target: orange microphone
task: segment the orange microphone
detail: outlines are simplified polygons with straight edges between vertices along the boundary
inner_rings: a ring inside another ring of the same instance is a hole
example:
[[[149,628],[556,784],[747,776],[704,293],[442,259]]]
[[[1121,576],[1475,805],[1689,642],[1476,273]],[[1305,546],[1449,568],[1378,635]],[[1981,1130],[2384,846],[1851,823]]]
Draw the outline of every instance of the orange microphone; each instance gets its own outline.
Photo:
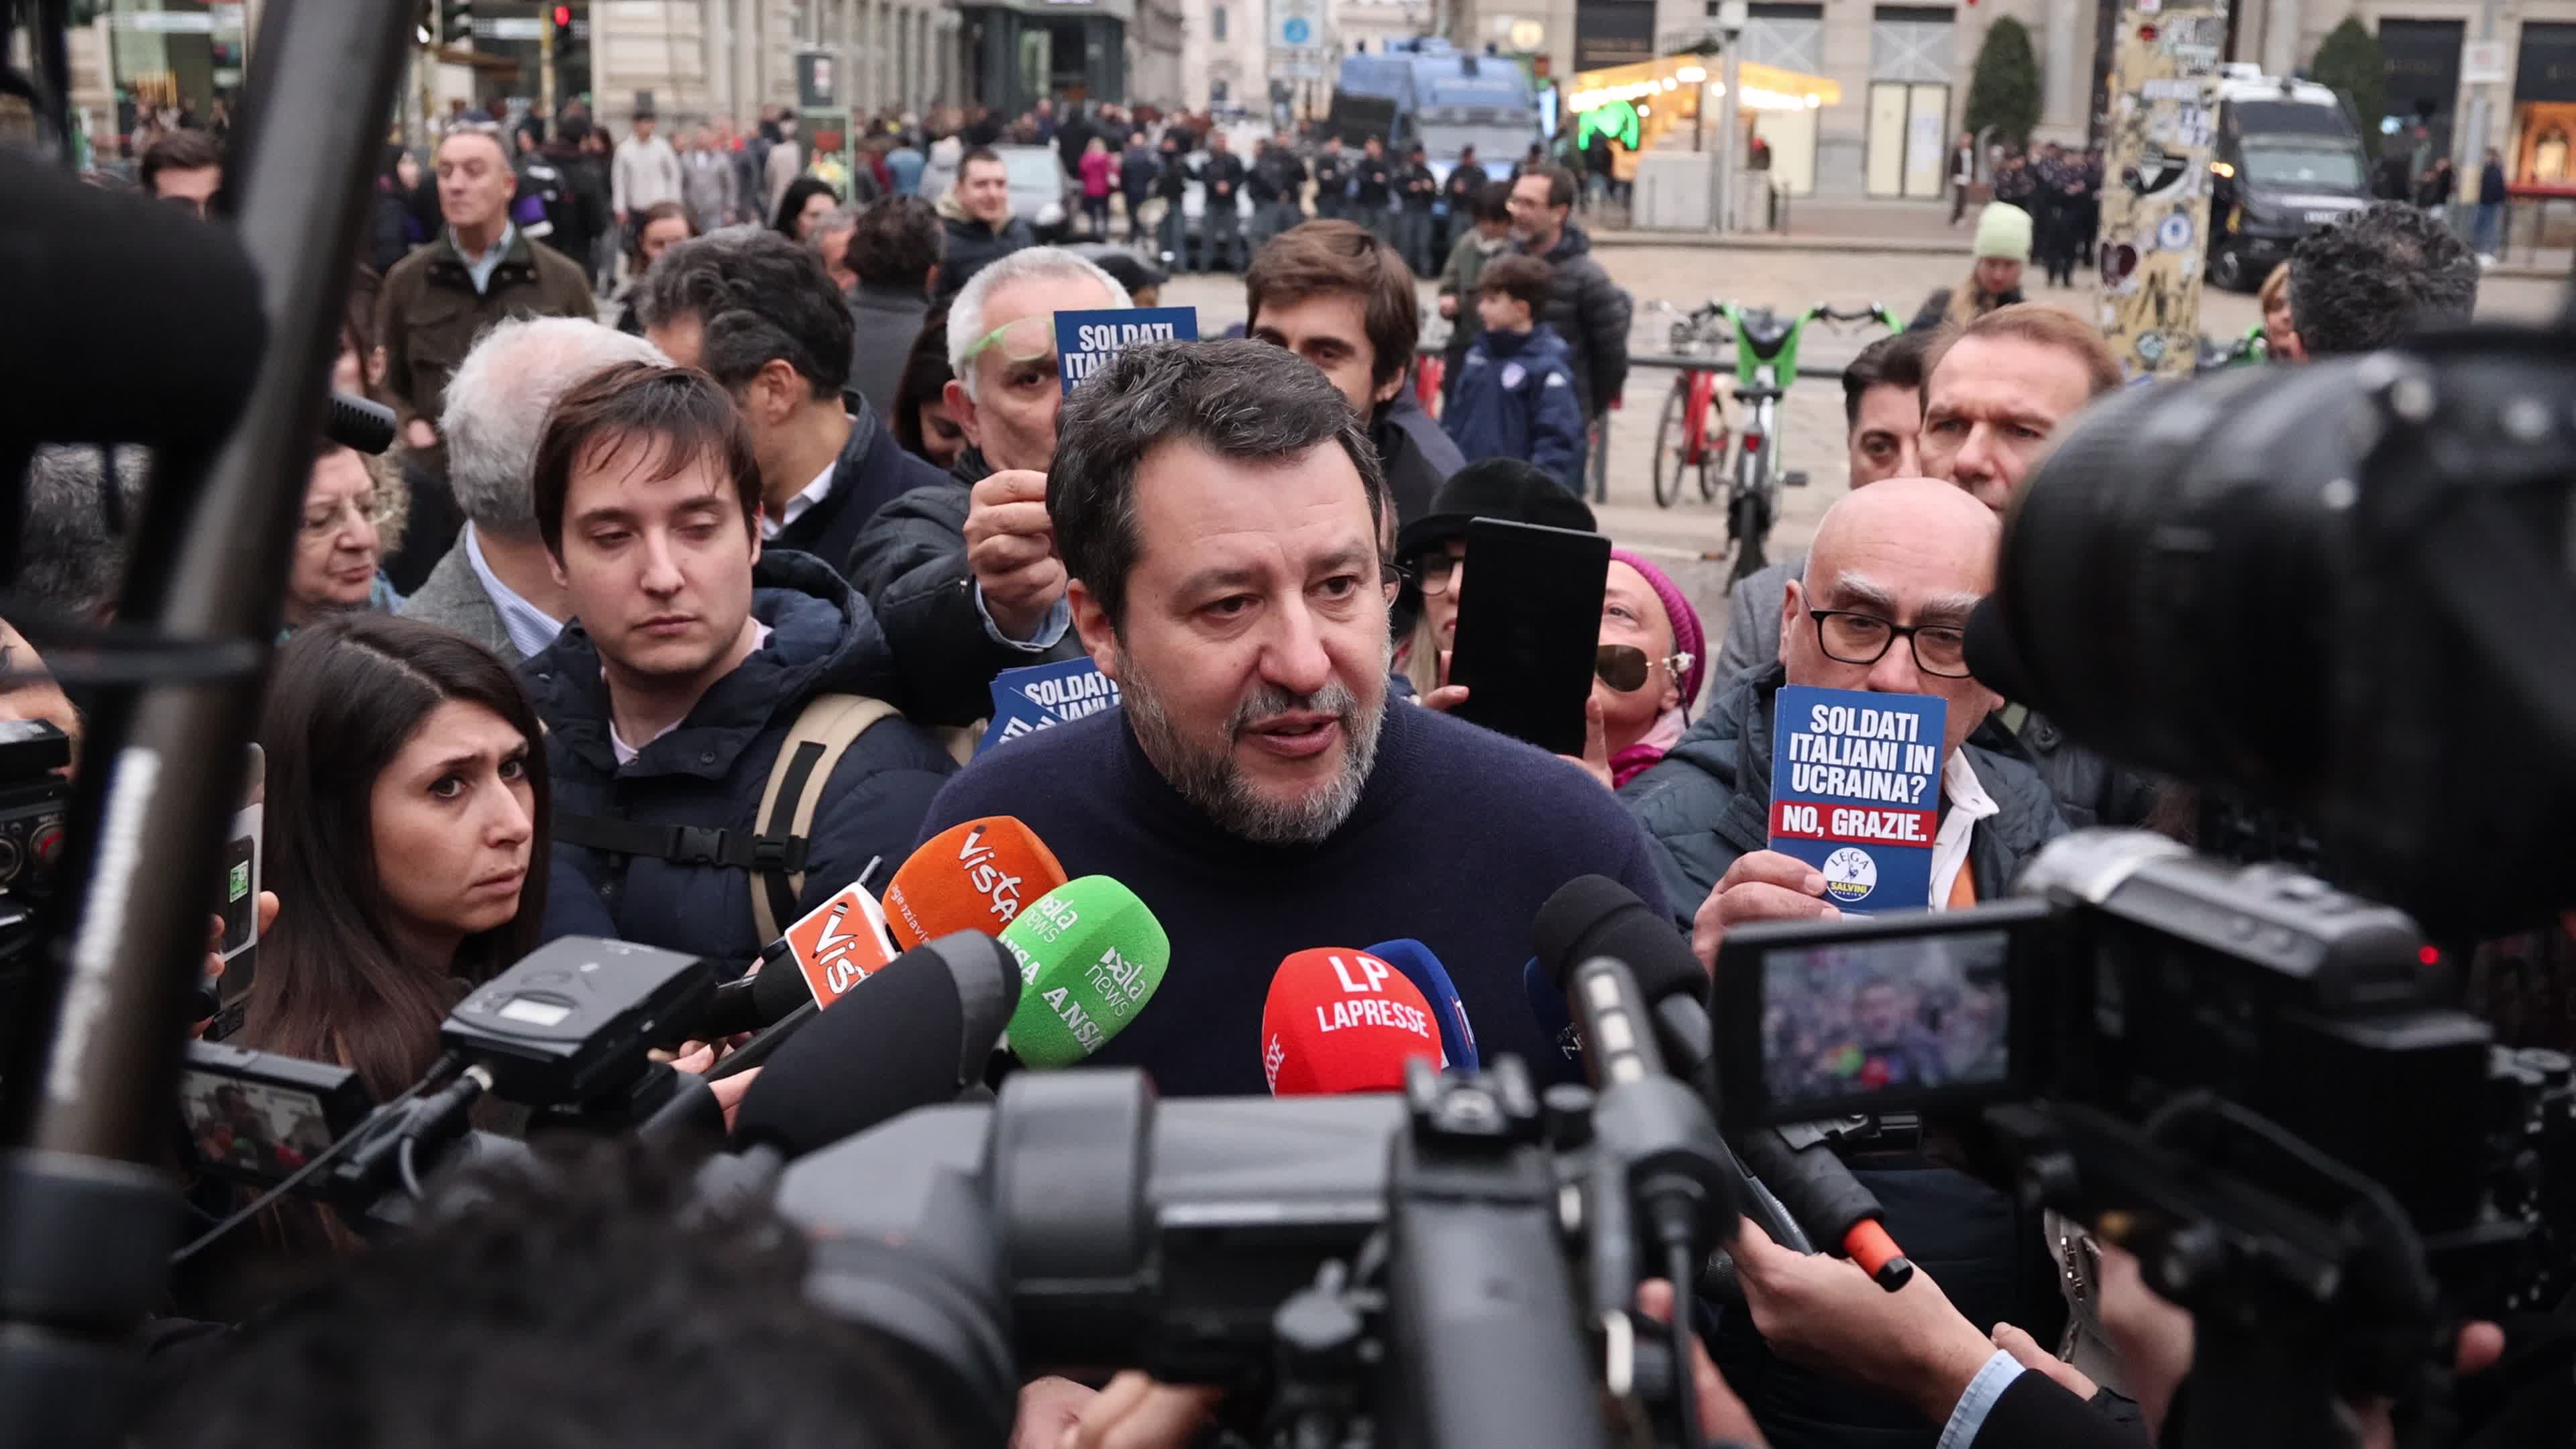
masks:
[[[927,941],[964,929],[996,937],[1016,918],[1022,906],[1065,884],[1069,878],[1053,853],[1018,818],[993,815],[963,822],[934,836],[913,853],[893,875],[883,898],[884,914],[898,950],[908,950]]]
[[[1391,964],[1359,950],[1317,947],[1288,955],[1275,973],[1265,1004],[1261,1035],[1265,1077],[1275,1097],[1401,1090],[1408,1062],[1417,1056],[1445,1067],[1438,1022],[1421,990]]]

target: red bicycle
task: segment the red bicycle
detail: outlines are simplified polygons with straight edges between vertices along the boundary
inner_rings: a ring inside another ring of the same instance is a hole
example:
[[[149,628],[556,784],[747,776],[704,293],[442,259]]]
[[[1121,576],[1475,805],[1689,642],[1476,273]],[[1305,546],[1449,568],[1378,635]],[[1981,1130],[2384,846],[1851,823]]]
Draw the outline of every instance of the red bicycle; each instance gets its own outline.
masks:
[[[1707,307],[1672,323],[1671,344],[1678,355],[1710,357],[1710,365],[1680,368],[1667,395],[1657,427],[1652,479],[1655,502],[1668,509],[1682,496],[1684,474],[1696,470],[1701,501],[1713,503],[1733,439],[1731,425],[1716,398],[1717,381],[1725,370],[1715,360],[1716,349],[1732,335],[1710,324],[1721,317]],[[1671,304],[1657,300],[1649,304],[1651,310],[1678,312]]]

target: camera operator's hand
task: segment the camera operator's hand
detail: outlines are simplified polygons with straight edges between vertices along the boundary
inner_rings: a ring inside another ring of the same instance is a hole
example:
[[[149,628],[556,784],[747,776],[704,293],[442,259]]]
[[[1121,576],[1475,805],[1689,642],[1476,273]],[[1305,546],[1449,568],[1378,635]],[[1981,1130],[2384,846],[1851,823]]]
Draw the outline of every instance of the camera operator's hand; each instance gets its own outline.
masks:
[[[1830,1256],[1801,1254],[1777,1245],[1755,1224],[1742,1222],[1732,1250],[1755,1326],[1778,1354],[1811,1367],[1856,1379],[1904,1401],[1934,1424],[1944,1423],[1996,1346],[1952,1305],[1929,1274],[1918,1269],[1904,1288],[1888,1294],[1854,1263]]]
[[[210,916],[209,944],[202,971],[202,979],[211,992],[218,986],[225,970],[220,948],[224,930],[223,918],[220,913]],[[274,892],[263,890],[258,893],[254,907],[256,936],[266,936],[279,912],[279,899]],[[200,1038],[215,1018],[209,1017],[190,1023],[189,1037]]]
[[[33,720],[52,723],[70,739],[73,768],[78,766],[82,727],[77,711],[46,671],[36,648],[4,620],[0,620],[0,657],[6,657],[6,678],[0,678],[0,720]]]
[[[1448,683],[1452,651],[1443,649],[1439,653],[1439,685],[1419,697],[1423,707],[1442,712],[1449,712],[1469,698],[1469,687]]]
[[[729,1133],[733,1129],[740,1104],[765,1067],[756,1066],[748,1070],[707,1084],[722,1111],[725,1126]],[[702,1075],[714,1068],[721,1054],[714,1044],[687,1044],[695,1047],[670,1063],[676,1070]]]
[[[2024,1368],[2040,1372],[2079,1398],[2089,1401],[2099,1392],[2099,1386],[2074,1365],[2059,1358],[2040,1345],[2025,1331],[2007,1322],[1994,1327],[1990,1340]]]
[[[1165,1385],[1138,1371],[1123,1371],[1081,1409],[1074,1424],[1061,1435],[1055,1449],[1184,1449],[1208,1420],[1222,1396],[1219,1389]]]
[[[1780,852],[1762,850],[1745,853],[1729,867],[1693,918],[1692,947],[1704,968],[1714,972],[1716,957],[1727,929],[1759,921],[1789,921],[1839,918],[1839,909],[1822,899],[1826,880],[1815,867]]]
[[[1099,1391],[1066,1378],[1049,1374],[1027,1382],[1020,1388],[1018,1408],[1009,1449],[1058,1449],[1067,1434],[1077,1428],[1083,1410],[1099,1397]]]
[[[1026,469],[1003,469],[975,484],[970,494],[970,510],[962,529],[972,574],[995,625],[1010,639],[1025,641],[1035,635],[1056,602],[1065,596],[1068,573],[1055,554],[1051,523],[1046,508],[1046,475]]]
[[[1765,1449],[1766,1441],[1742,1400],[1727,1386],[1696,1333],[1691,1336],[1691,1374],[1701,1435],[1712,1444],[1731,1443],[1749,1449]],[[1639,1287],[1638,1304],[1641,1313],[1658,1322],[1669,1322],[1674,1306],[1674,1291],[1668,1280],[1650,1280]]]

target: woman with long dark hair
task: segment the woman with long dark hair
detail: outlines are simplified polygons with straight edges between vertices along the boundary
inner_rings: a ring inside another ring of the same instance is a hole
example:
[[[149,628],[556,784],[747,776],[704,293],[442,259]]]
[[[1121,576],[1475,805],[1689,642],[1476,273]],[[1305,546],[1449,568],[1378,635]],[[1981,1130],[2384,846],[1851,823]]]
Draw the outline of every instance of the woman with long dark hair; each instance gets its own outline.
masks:
[[[502,970],[538,945],[545,896],[549,797],[540,724],[512,672],[481,646],[435,626],[395,617],[364,615],[331,618],[300,631],[280,654],[258,737],[266,755],[264,876],[281,900],[278,921],[264,939],[239,1045],[353,1067],[375,1100],[384,1101],[412,1085],[437,1058],[439,1024],[465,990]]]
[[[820,224],[838,206],[838,197],[829,183],[813,176],[799,176],[787,186],[775,211],[772,229],[801,244],[806,242]]]

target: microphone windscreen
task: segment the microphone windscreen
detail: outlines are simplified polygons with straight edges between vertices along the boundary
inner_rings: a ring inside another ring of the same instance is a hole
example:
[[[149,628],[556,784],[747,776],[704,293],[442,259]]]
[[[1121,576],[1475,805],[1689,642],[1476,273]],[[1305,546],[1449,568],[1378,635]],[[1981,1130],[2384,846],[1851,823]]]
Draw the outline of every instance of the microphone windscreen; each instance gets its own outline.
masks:
[[[1275,973],[1266,999],[1262,1029],[1263,1068],[1271,1090],[1276,1097],[1401,1090],[1408,1062],[1418,1057],[1442,1064],[1440,1034],[1425,996],[1394,966],[1367,953],[1343,948],[1311,948],[1288,955]]]
[[[1481,1069],[1471,1021],[1461,998],[1439,958],[1422,942],[1408,938],[1399,938],[1368,947],[1365,953],[1394,966],[1424,995],[1438,1027],[1447,1069],[1471,1073]]]
[[[1106,876],[1093,875],[1068,882],[1037,898],[1002,931],[999,940],[1019,964],[1024,991],[1009,1026],[1009,1048],[1025,1065],[1037,1068],[1066,1067],[1087,1058],[1136,1018],[1158,988],[1171,960],[1168,936],[1150,910],[1127,887]]]
[[[0,435],[24,442],[131,442],[208,447],[230,433],[251,393],[268,336],[262,284],[233,226],[208,224],[172,206],[86,184],[69,171],[41,163],[13,148],[0,151],[0,305],[10,325],[7,347],[0,349],[0,395],[10,400]],[[184,339],[180,346],[134,346],[138,339]]]
[[[788,927],[782,937],[797,972],[818,1004],[826,1006],[891,962],[898,954],[888,935],[885,914],[874,897],[855,881]]]
[[[916,1108],[950,1102],[975,1080],[1019,997],[1015,965],[986,937],[950,937],[907,953],[868,978],[870,989],[850,1006],[822,1012],[780,1046],[742,1100],[735,1126],[735,1146],[773,1145],[790,1158],[819,1148]]]
[[[1964,628],[1964,652],[1970,674],[1981,684],[2009,700],[2022,701],[2029,699],[2019,652],[2012,639],[1996,596],[1988,595],[1970,610]]]
[[[1005,815],[968,820],[934,836],[914,852],[889,880],[883,904],[896,944],[904,949],[960,929],[996,936],[1013,921],[1026,903],[1066,883],[1068,877],[1052,852],[1019,820]]]
[[[1522,973],[1522,985],[1528,1006],[1543,1035],[1554,1042],[1566,1060],[1579,1062],[1582,1058],[1581,1034],[1571,1019],[1565,996],[1534,956],[1525,963]]]
[[[1705,1000],[1709,979],[1676,926],[1617,881],[1593,874],[1566,883],[1541,908],[1533,924],[1538,957],[1562,996],[1566,982],[1579,964],[1596,956],[1610,956],[1626,966],[1649,1004],[1681,991]]]

